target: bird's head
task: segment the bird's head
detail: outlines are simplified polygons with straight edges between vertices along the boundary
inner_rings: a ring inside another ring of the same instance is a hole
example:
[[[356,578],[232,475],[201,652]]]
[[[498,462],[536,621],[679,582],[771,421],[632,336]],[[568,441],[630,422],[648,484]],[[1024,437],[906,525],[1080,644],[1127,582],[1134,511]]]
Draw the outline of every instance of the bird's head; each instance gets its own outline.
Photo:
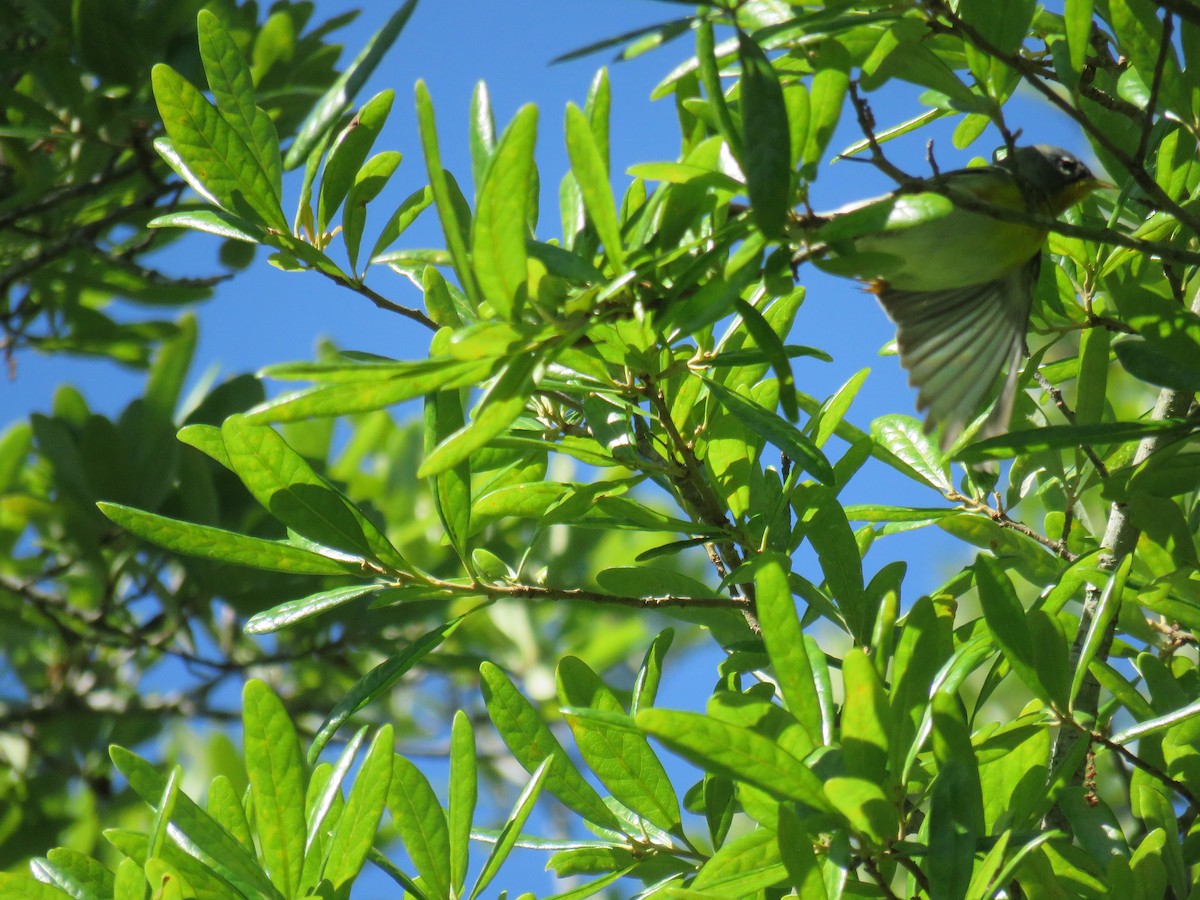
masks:
[[[1094,175],[1085,163],[1072,154],[1062,149],[1046,145],[1018,147],[1011,156],[999,161],[999,165],[1011,170],[1033,190],[1044,197],[1051,214],[1057,216],[1080,201],[1094,190],[1113,186]]]

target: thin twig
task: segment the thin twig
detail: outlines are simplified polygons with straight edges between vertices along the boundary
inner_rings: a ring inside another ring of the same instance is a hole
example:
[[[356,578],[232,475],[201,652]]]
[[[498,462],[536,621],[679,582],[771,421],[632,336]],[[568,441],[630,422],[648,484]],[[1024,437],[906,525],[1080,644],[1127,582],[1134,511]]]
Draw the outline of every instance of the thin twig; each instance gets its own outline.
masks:
[[[354,281],[322,271],[324,275],[336,283],[365,297],[381,309],[402,315],[422,325],[432,331],[437,331],[438,326],[424,313],[419,310],[398,304],[384,297],[361,281]]]
[[[1035,378],[1044,391],[1049,395],[1056,406],[1070,424],[1076,424],[1076,417],[1074,412],[1066,402],[1060,390],[1046,378],[1040,371],[1035,371]],[[1106,465],[1093,448],[1089,444],[1081,443],[1079,447],[1089,459],[1102,479],[1106,481],[1110,475]]]

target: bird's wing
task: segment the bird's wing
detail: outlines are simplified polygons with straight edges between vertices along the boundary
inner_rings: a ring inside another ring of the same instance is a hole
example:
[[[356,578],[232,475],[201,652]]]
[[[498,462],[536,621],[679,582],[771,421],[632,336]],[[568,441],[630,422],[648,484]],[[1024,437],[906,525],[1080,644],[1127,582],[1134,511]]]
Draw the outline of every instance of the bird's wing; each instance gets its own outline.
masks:
[[[918,389],[917,408],[928,409],[925,426],[927,432],[940,423],[943,427],[941,447],[948,448],[977,413],[981,399],[990,390],[1001,367],[1008,363],[1009,373],[999,399],[983,431],[986,436],[1005,432],[1013,405],[1034,288],[1042,258],[1040,252],[1022,266],[991,282],[959,288],[926,292],[893,290],[883,283],[875,288],[881,304],[897,326],[897,342],[901,364],[909,371],[909,383]]]

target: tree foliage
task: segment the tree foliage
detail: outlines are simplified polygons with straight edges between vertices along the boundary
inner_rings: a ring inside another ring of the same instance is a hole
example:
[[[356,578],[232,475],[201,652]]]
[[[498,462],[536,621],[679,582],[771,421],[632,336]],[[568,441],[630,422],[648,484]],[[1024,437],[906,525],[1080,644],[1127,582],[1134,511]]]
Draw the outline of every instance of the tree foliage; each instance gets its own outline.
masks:
[[[696,53],[653,88],[678,113],[678,157],[612,172],[610,90],[604,69],[565,115],[558,223],[539,208],[538,136],[558,131],[531,105],[497,128],[483,85],[470,108],[471,180],[444,167],[434,101],[423,82],[414,91],[423,169],[375,146],[395,93],[350,100],[408,20],[410,0],[335,81],[322,27],[303,34],[309,7],[278,4],[260,26],[253,5],[105,4],[130,17],[144,6],[173,23],[114,52],[79,21],[99,10],[76,3],[77,31],[31,26],[17,41],[54,47],[64,65],[8,81],[2,148],[17,184],[4,187],[5,316],[8,346],[95,352],[149,365],[145,392],[115,422],[90,412],[78,391],[61,391],[52,414],[12,426],[0,445],[6,659],[24,694],[0,715],[9,810],[0,823],[6,865],[33,853],[27,838],[67,820],[87,825],[19,874],[0,874],[6,897],[345,897],[368,860],[415,898],[480,897],[517,844],[545,848],[550,870],[572,883],[556,896],[785,897],[1195,896],[1200,775],[1195,763],[1200,504],[1194,397],[1200,389],[1200,143],[1200,16],[1183,2],[1067,0],[1062,16],[1021,0],[748,3],[681,8],[678,19],[586,48],[630,55],[689,38]],[[864,157],[911,190],[931,183],[894,165],[889,143],[948,118],[958,149],[994,134],[1011,149],[1019,135],[1006,106],[1019,88],[1036,93],[1075,123],[1115,185],[1056,222],[1036,293],[1028,360],[1010,434],[940,450],[908,414],[855,424],[861,372],[828,398],[805,391],[791,360],[824,352],[798,343],[808,269],[794,266],[797,222],[840,119],[857,120],[863,139],[842,153]],[[303,278],[325,277],[430,333],[427,356],[405,361],[334,349],[264,374],[305,385],[268,400],[255,378],[234,378],[182,402],[197,324],[117,326],[100,311],[112,295],[191,301],[196,284],[159,286],[139,258],[183,227],[270,252],[270,262]],[[164,715],[218,715],[211,692],[249,669],[242,702],[243,758],[216,738],[207,756],[168,770],[130,750],[160,733]],[[872,560],[872,544],[913,528],[939,528],[978,552],[928,596],[904,595],[907,565]],[[715,641],[724,654],[703,712],[655,705],[673,641]],[[847,485],[884,466],[928,492],[924,506],[843,502]],[[445,787],[394,748],[429,733],[413,712],[418,695],[449,750]],[[478,795],[503,769],[494,735],[529,776],[496,830]],[[154,696],[139,677],[166,657],[206,673],[185,694]],[[917,86],[923,108],[902,122],[878,121],[869,100],[892,82]],[[540,798],[572,821],[565,835],[531,834],[529,817]],[[405,232],[420,215],[437,216],[445,246],[408,248]],[[420,308],[386,297],[385,268],[420,288]],[[395,211],[374,202],[396,176],[413,186]],[[185,9],[197,22],[198,58],[180,44]],[[81,72],[113,89],[71,97]],[[295,215],[283,174],[303,166]],[[409,400],[424,414],[398,422],[388,410]],[[700,774],[680,782],[669,756],[689,761]],[[980,463],[1009,460],[1002,486]]]

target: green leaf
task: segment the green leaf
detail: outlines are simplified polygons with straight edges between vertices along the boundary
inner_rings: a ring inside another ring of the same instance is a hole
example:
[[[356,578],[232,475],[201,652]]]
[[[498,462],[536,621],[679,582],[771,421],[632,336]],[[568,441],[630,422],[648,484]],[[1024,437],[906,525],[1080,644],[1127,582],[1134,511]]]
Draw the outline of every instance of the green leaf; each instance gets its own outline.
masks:
[[[182,160],[223,208],[263,226],[287,233],[288,228],[271,175],[237,133],[195,87],[167,65],[157,64],[151,74],[155,99],[171,144]]]
[[[318,194],[316,229],[318,234],[324,234],[334,214],[340,207],[373,145],[384,125],[394,100],[394,91],[386,90],[376,95],[364,105],[339,134],[328,154]]]
[[[702,896],[748,897],[782,882],[786,877],[786,870],[782,862],[777,834],[769,828],[761,827],[725,842],[701,868],[691,887]]]
[[[282,166],[278,136],[270,116],[256,105],[253,80],[241,50],[215,13],[203,8],[197,18],[200,52],[209,86],[220,114],[239,136],[267,175],[278,203],[282,197]]]
[[[742,73],[740,88],[742,120],[742,163],[755,222],[760,230],[770,239],[781,235],[791,206],[792,173],[788,113],[777,73],[759,45],[739,30],[738,44]],[[794,419],[794,410],[788,416]]]
[[[1200,340],[1190,348],[1190,354],[1182,354],[1177,347],[1134,338],[1120,341],[1114,347],[1117,357],[1127,372],[1137,378],[1148,383],[1190,393],[1200,392]]]
[[[977,559],[973,569],[985,618],[991,632],[1014,671],[1025,685],[1047,703],[1055,701],[1039,674],[1034,641],[1025,612],[1018,600],[1008,576],[993,558],[981,555]]]
[[[590,84],[584,106],[584,112],[590,125],[604,170],[611,171],[610,154],[611,86],[606,68],[601,67],[595,74]]]
[[[527,292],[527,253],[530,189],[534,175],[534,151],[537,134],[537,107],[527,104],[519,110],[491,155],[487,172],[479,189],[476,215],[472,232],[472,257],[480,289],[497,314],[504,319],[519,319]]]
[[[823,745],[822,720],[818,692],[789,581],[790,564],[788,558],[781,553],[762,554],[754,574],[755,594],[764,643],[773,665],[784,704],[802,725],[814,745]]]
[[[283,895],[278,892],[255,858],[251,855],[211,817],[197,806],[185,793],[178,793],[176,797],[173,826],[191,842],[195,854],[218,874],[236,887],[244,887],[245,896],[253,896],[253,892],[259,892],[275,900],[282,900]],[[133,791],[152,807],[163,795],[168,780],[146,761],[126,749],[114,745],[109,748],[109,754],[115,766],[127,780]]]
[[[255,847],[251,830],[242,801],[229,778],[223,775],[218,775],[213,779],[208,788],[207,811],[224,830],[237,839],[243,848],[252,852]]]
[[[170,864],[159,858],[149,858],[144,867],[145,880],[150,884],[153,897],[157,900],[184,900],[184,882],[179,874]]]
[[[358,273],[358,260],[362,235],[366,219],[366,207],[382,190],[401,162],[401,154],[396,151],[384,151],[371,158],[357,173],[346,197],[342,221],[342,233],[352,271]]]
[[[267,685],[252,678],[243,689],[244,752],[259,841],[266,871],[283,896],[291,897],[297,895],[303,864],[305,841],[304,797],[307,775],[294,726],[281,701]]]
[[[134,860],[130,858],[124,858],[118,865],[113,887],[113,900],[144,900],[146,890],[148,886],[141,866]],[[14,893],[13,896],[27,897],[26,893],[18,895]],[[0,890],[4,889],[3,882],[0,882]]]
[[[307,828],[305,846],[305,861],[301,884],[301,896],[307,896],[322,879],[328,862],[332,834],[345,807],[341,788],[351,768],[358,760],[358,753],[369,730],[367,726],[362,726],[347,742],[335,764],[321,763],[315,767],[309,780],[306,799]]]
[[[411,567],[376,526],[352,503],[312,469],[304,458],[270,427],[253,424],[240,414],[225,419],[221,430],[230,461],[235,472],[262,506],[287,526],[311,541],[375,561],[396,571],[411,572]]]
[[[478,767],[474,732],[469,717],[460,710],[455,713],[451,730],[448,822],[450,879],[455,896],[461,896],[468,868],[471,830],[477,800]]]
[[[455,465],[430,477],[434,504],[451,545],[465,565],[469,565],[468,537],[471,533],[471,466],[469,456],[465,456]],[[444,390],[426,395],[424,411],[424,450],[427,456],[433,452],[437,445],[462,429],[465,424],[461,398],[459,390]]]
[[[366,43],[352,62],[325,92],[306,117],[284,159],[284,167],[290,170],[307,161],[310,155],[327,137],[338,121],[349,108],[354,97],[400,34],[417,4],[417,0],[407,0]]]
[[[10,872],[0,872],[0,892],[18,900],[62,900],[64,892],[48,883],[43,883],[27,875]],[[41,861],[35,860],[30,863],[31,870],[44,872]]]
[[[101,502],[97,504],[101,513],[122,528],[150,542],[174,552],[230,564],[294,574],[317,575],[344,575],[354,573],[359,567],[355,564],[333,559],[290,544],[251,537],[217,528],[184,522],[118,504]]]
[[[417,219],[419,215],[433,203],[433,192],[427,185],[411,193],[397,208],[380,233],[371,251],[369,259],[373,262],[380,254],[394,243],[405,230]]]
[[[893,718],[891,733],[889,771],[899,772],[917,734],[919,725],[928,710],[930,688],[941,667],[950,657],[953,651],[949,627],[940,620],[929,597],[922,597],[915,602],[904,618],[892,663],[890,700]]]
[[[592,786],[585,780],[531,703],[524,697],[498,667],[486,662],[480,668],[484,701],[493,724],[515,759],[532,774],[549,759],[555,762],[545,776],[547,790],[565,805],[588,821],[607,829],[619,831],[622,826]]]
[[[568,104],[566,115],[566,143],[572,171],[580,190],[584,205],[617,275],[627,270],[621,234],[607,169],[590,124],[584,113],[575,104]]]
[[[778,838],[781,859],[786,869],[792,885],[797,891],[797,896],[814,900],[829,900],[822,874],[822,868],[816,857],[812,841],[805,829],[803,821],[790,807],[782,806],[779,811]]]
[[[778,336],[760,311],[740,297],[735,297],[733,303],[742,320],[744,326],[753,335],[755,344],[768,360],[778,380],[780,403],[788,419],[793,422],[798,418],[795,384],[787,350]]]
[[[470,222],[456,201],[457,188],[449,174],[442,166],[433,103],[424,82],[419,80],[415,88],[418,124],[431,190],[455,273],[473,307],[477,307],[482,297],[471,266],[468,248]]]
[[[907,468],[900,469],[919,482],[942,492],[953,492],[954,486],[948,474],[948,466],[933,444],[923,432],[919,423],[910,416],[888,415],[874,420],[871,427],[872,437]]]
[[[826,790],[830,801],[844,818],[852,831],[877,846],[884,846],[893,841],[900,830],[900,820],[894,801],[888,794],[884,784],[864,778],[845,776],[835,776],[825,780]]]
[[[187,228],[224,238],[254,244],[267,243],[267,235],[253,223],[222,209],[207,209],[205,210],[191,210],[168,213],[157,217],[147,223],[147,228]]]
[[[799,801],[818,810],[829,811],[831,807],[819,777],[801,762],[780,748],[774,741],[746,728],[737,727],[697,713],[644,708],[634,717],[637,726],[673,751],[708,771],[751,784],[778,798]]]
[[[845,513],[833,491],[823,485],[807,484],[798,489],[792,500],[798,516],[796,530],[810,542],[817,554],[829,593],[835,598],[843,619],[857,643],[864,646],[869,643],[877,610],[868,607],[863,581],[861,552]]]
[[[357,775],[333,834],[328,851],[328,862],[323,876],[338,890],[351,884],[359,874],[374,842],[385,807],[391,796],[389,790],[396,780],[393,769],[394,739],[392,726],[386,723],[379,730]]]
[[[266,634],[282,630],[346,604],[365,595],[386,588],[385,583],[338,588],[313,594],[306,597],[284,603],[254,615],[246,622],[244,629],[247,634]]]
[[[176,764],[172,769],[160,800],[155,810],[155,816],[151,826],[147,842],[147,857],[158,857],[162,855],[168,842],[168,826],[173,813],[176,799],[179,792],[179,782],[182,777],[182,768]]]
[[[363,379],[314,387],[283,395],[253,408],[245,416],[246,421],[255,424],[296,421],[316,417],[341,416],[383,409],[432,392],[477,384],[488,376],[494,364],[492,360],[474,360],[462,361],[447,358],[426,361],[433,364],[416,367],[408,374],[381,377],[371,383],[363,383],[372,377],[368,368],[362,368]]]
[[[402,650],[382,662],[357,681],[336,705],[319,728],[310,745],[307,756],[309,766],[314,763],[328,742],[344,722],[360,709],[387,692],[400,677],[441,644],[462,622],[470,611],[423,634]]]
[[[494,116],[492,111],[490,95],[485,82],[478,81],[472,94],[469,113],[469,145],[471,154],[473,179],[478,197],[496,145]]]
[[[794,426],[771,411],[710,379],[704,378],[705,383],[717,401],[751,430],[762,436],[788,455],[793,462],[823,483],[834,484],[835,478],[832,467],[818,448]]]
[[[387,806],[408,854],[431,896],[439,898],[451,896],[450,841],[446,817],[426,777],[412,762],[397,754],[393,758],[392,787],[387,796]]]
[[[469,900],[474,900],[493,879],[515,845],[540,793],[554,762],[554,757],[547,757],[534,770],[530,779],[516,801],[487,860],[470,893]]]
[[[847,652],[842,664],[845,696],[841,719],[841,738],[846,774],[882,786],[887,786],[889,782],[887,767],[890,742],[890,710],[881,680],[870,658],[860,649],[856,647]]]
[[[585,762],[618,801],[662,830],[682,834],[682,825],[678,800],[665,770],[643,735],[633,731],[613,728],[600,721],[567,714],[566,719]],[[559,699],[566,706],[620,713],[626,712],[613,693],[587,665],[576,657],[568,656],[559,661],[556,674]]]
[[[742,158],[741,131],[735,123],[727,102],[720,78],[720,70],[716,52],[714,30],[712,22],[708,17],[701,17],[696,28],[696,56],[700,79],[716,119],[717,129],[736,158]]]
[[[661,680],[663,661],[674,639],[674,629],[668,627],[656,635],[645,655],[634,684],[629,714],[635,715],[640,708],[648,708],[654,705]]]
[[[1183,435],[1191,432],[1194,426],[1185,419],[1149,419],[1136,422],[1120,422],[1073,426],[1053,426],[1017,431],[971,444],[959,451],[958,458],[965,462],[981,462],[994,459],[1004,459],[1023,454],[1055,449],[1075,448],[1082,444],[1103,445],[1136,441],[1148,436],[1163,434]]]
[[[105,900],[112,895],[114,883],[113,873],[98,861],[70,848],[59,847],[49,851],[45,859],[34,861],[31,865],[32,870],[46,881],[58,887],[65,893],[80,900]]]
[[[929,829],[929,861],[925,867],[931,886],[931,895],[950,898],[963,898],[971,879],[977,840],[984,832],[981,791],[977,763],[968,730],[962,721],[956,696],[939,690],[933,697],[933,745],[938,767],[931,798]]]
[[[1090,328],[1084,330],[1080,337],[1079,370],[1077,381],[1076,423],[1086,425],[1100,422],[1103,416],[1108,387],[1110,338],[1110,331],[1102,328]]]
[[[814,73],[809,85],[810,105],[809,123],[802,160],[801,177],[808,181],[816,180],[818,170],[817,166],[837,126],[849,87],[850,56],[845,47],[835,39],[822,40],[813,59]]]
[[[474,409],[472,421],[447,437],[425,459],[418,471],[418,477],[423,478],[443,472],[456,466],[473,452],[486,445],[510,426],[525,409],[533,390],[535,370],[540,363],[540,355],[537,351],[516,355],[506,363]]]

